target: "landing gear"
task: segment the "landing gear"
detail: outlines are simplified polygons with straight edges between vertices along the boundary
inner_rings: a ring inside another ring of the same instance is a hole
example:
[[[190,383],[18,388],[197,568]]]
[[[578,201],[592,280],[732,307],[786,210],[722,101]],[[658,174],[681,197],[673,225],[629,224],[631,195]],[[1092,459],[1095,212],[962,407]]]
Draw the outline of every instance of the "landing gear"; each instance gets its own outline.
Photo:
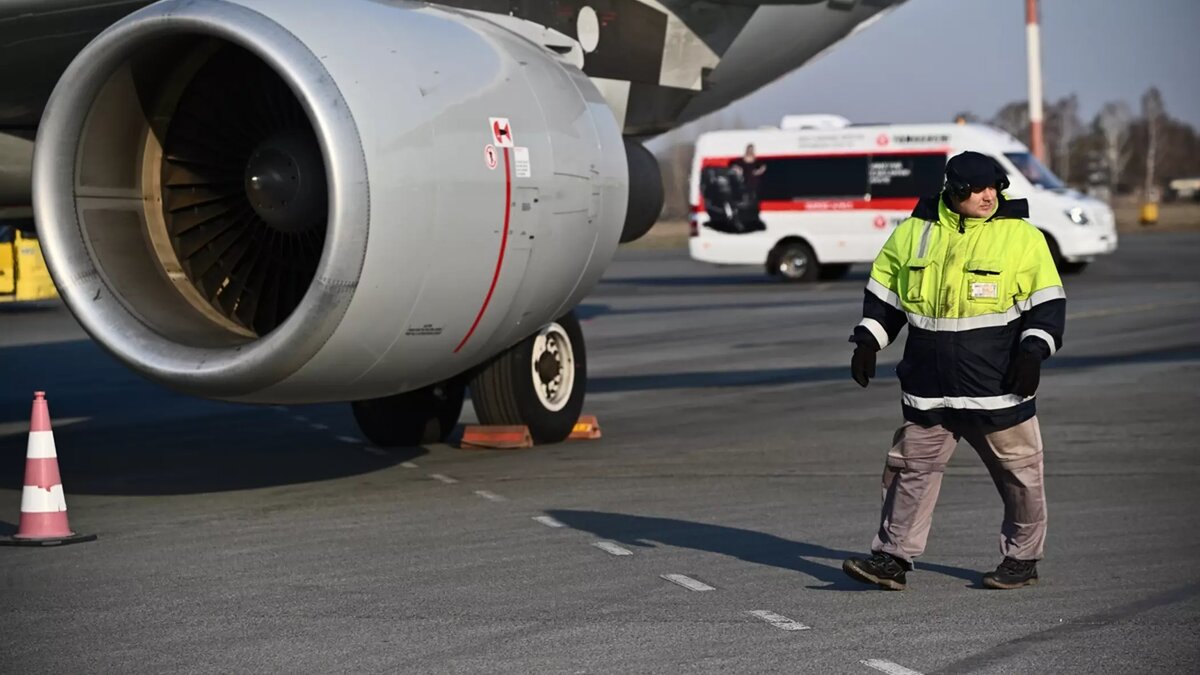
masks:
[[[352,402],[353,415],[361,431],[373,444],[383,447],[402,447],[441,442],[448,436],[457,423],[462,410],[465,394],[465,385],[460,381],[450,381],[429,386],[422,389],[377,399]]]
[[[538,444],[561,442],[570,434],[582,411],[586,387],[586,357],[583,336],[578,320],[572,311],[499,355],[481,369],[470,383],[471,396],[480,423],[486,425],[524,425],[528,427],[534,442]]]

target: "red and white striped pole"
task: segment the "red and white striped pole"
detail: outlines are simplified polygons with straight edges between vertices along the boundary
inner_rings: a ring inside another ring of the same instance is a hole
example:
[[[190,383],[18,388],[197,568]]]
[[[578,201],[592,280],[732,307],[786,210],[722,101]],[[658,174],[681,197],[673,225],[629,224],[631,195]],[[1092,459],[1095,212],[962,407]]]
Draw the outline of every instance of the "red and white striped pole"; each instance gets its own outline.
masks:
[[[1027,47],[1030,129],[1030,141],[1033,154],[1042,162],[1046,161],[1043,133],[1043,104],[1042,81],[1040,58],[1040,37],[1038,4],[1037,0],[1026,0]]]

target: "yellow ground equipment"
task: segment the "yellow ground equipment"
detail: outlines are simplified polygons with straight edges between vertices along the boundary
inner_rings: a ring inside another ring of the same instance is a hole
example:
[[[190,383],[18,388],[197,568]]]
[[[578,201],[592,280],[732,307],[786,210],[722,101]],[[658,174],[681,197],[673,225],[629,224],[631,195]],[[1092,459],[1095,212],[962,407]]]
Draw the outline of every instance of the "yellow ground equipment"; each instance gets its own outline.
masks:
[[[58,294],[42,255],[40,244],[31,226],[4,224],[0,223],[0,303],[45,301],[56,298]]]

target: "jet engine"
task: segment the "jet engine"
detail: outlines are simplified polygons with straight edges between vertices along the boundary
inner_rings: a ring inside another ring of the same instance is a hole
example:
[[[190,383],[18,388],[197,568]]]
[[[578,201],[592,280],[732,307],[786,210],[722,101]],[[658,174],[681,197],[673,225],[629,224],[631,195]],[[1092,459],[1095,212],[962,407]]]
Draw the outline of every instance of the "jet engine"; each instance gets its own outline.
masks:
[[[65,301],[90,335],[132,369],[177,390],[225,400],[279,403],[381,399],[450,382],[528,339],[537,342],[524,376],[553,383],[555,348],[578,331],[559,321],[595,284],[615,252],[625,221],[629,184],[623,137],[609,108],[589,79],[549,50],[477,15],[414,3],[328,2],[317,0],[166,0],[130,15],[101,34],[76,58],[56,87],[39,128],[34,160],[34,207],[49,264]],[[544,408],[562,407],[548,383]]]

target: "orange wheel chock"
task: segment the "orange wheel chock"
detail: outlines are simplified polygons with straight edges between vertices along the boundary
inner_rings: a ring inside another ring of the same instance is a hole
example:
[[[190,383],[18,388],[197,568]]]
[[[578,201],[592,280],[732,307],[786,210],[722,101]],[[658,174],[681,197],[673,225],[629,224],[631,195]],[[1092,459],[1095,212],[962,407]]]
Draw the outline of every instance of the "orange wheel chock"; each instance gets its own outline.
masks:
[[[506,426],[496,425],[489,426],[477,425],[466,427],[460,445],[461,449],[521,449],[533,447],[533,441],[527,426],[521,425]]]
[[[602,437],[601,429],[596,417],[591,415],[585,415],[580,417],[569,436],[569,440],[594,440]]]

